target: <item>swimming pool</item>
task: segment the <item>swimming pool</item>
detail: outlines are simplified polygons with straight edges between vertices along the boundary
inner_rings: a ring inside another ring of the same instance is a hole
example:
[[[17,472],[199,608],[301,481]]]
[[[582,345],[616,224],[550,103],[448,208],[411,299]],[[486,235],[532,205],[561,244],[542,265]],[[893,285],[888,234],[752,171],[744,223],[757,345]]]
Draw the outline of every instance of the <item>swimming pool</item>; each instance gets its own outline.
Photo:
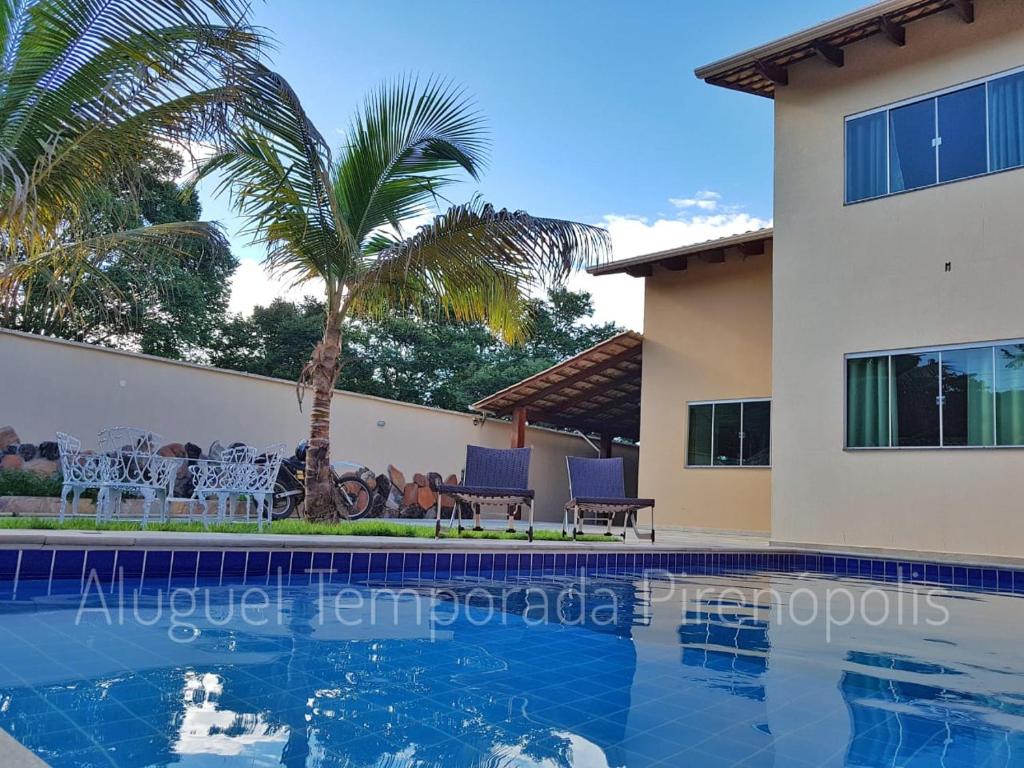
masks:
[[[218,573],[195,558],[136,553],[99,558],[98,578],[90,578],[85,555],[50,557],[48,574],[34,555],[17,565],[18,580],[0,581],[0,725],[55,768],[94,766],[446,766],[948,766],[1024,766],[1024,659],[1018,634],[1024,623],[1024,600],[1012,591],[928,584],[924,565],[913,579],[857,576],[802,572],[805,562],[711,559],[683,562],[664,557],[658,570],[644,571],[644,563],[570,562],[536,555],[527,568],[497,567],[497,555],[433,565],[374,569],[368,556],[318,554],[275,570],[271,553],[237,574],[220,552]],[[112,578],[117,560],[126,578]]]

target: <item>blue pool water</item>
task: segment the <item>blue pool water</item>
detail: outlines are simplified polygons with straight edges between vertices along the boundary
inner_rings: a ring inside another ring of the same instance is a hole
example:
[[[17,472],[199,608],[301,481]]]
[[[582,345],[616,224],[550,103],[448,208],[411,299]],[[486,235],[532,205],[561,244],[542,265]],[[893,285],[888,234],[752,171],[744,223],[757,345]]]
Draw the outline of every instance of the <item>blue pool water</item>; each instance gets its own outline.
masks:
[[[414,574],[268,577],[127,579],[123,584],[54,578],[0,583],[0,725],[55,768],[173,766],[188,768],[276,766],[500,767],[553,766],[1024,766],[1024,597],[966,588],[769,571],[695,574],[557,573],[421,578]]]

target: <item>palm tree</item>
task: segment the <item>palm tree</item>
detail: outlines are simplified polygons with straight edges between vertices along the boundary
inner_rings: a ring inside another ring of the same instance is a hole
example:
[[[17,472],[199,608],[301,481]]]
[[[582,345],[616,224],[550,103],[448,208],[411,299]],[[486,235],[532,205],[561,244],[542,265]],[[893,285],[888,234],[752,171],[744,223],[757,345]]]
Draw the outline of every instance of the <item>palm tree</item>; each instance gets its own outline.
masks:
[[[496,209],[478,197],[450,207],[409,237],[402,227],[444,198],[440,194],[463,173],[476,180],[484,163],[488,143],[482,119],[460,90],[445,81],[407,79],[384,85],[370,94],[356,113],[335,159],[294,92],[281,76],[265,70],[231,141],[201,169],[199,176],[222,173],[218,191],[230,190],[234,205],[254,242],[266,247],[269,268],[297,282],[322,280],[326,291],[326,320],[323,334],[301,376],[299,388],[309,384],[313,392],[306,466],[306,515],[316,520],[337,516],[329,458],[330,404],[340,365],[343,324],[349,318],[384,316],[394,310],[419,311],[429,304],[461,321],[481,321],[508,341],[522,338],[528,329],[527,297],[538,283],[560,279],[579,264],[603,258],[610,250],[605,230],[573,222]]]
[[[260,51],[261,39],[247,22],[248,0],[0,0],[0,304],[52,300],[53,296],[28,296],[34,290],[62,292],[61,301],[106,251],[139,240],[172,248],[180,237],[217,235],[209,224],[165,225],[140,231],[96,233],[90,230],[88,207],[98,189],[124,178],[126,170],[138,166],[136,152],[153,141],[186,142],[210,140],[226,131],[231,106]]]

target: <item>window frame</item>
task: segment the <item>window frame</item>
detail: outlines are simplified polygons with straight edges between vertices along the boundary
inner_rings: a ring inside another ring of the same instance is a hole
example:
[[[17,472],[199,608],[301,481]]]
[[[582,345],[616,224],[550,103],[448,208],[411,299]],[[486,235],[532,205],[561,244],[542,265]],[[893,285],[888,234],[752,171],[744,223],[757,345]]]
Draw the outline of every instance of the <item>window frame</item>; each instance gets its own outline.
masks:
[[[742,406],[748,403],[769,403],[769,445],[771,445],[773,429],[772,422],[773,413],[771,408],[772,397],[755,397],[707,400],[686,401],[687,430],[684,436],[685,455],[684,464],[684,469],[706,469],[725,470],[748,469],[752,470],[761,469],[771,469],[774,452],[770,451],[770,460],[768,464],[743,464],[743,457],[744,426],[745,410]],[[741,405],[740,414],[740,435],[739,464],[715,464],[713,451],[715,430],[714,409],[716,405],[726,405],[737,404]],[[712,406],[711,435],[712,444],[710,448],[711,458],[711,464],[690,464],[689,448],[690,408],[696,406],[708,406]]]
[[[947,185],[982,177],[1024,169],[1024,164],[1011,167],[992,170],[990,108],[991,82],[1007,77],[1024,73],[1024,65],[1016,67],[894,102],[847,115],[843,118],[843,203],[844,207]],[[977,174],[944,181],[940,180],[940,145],[935,145],[936,179],[935,183],[903,190],[893,191],[891,176],[891,125],[889,114],[892,110],[922,102],[934,101],[936,136],[938,132],[938,99],[943,96],[980,85],[985,85],[985,124],[986,140],[985,153],[987,170]],[[885,161],[886,175],[886,193],[853,200],[847,199],[848,185],[847,181],[849,152],[847,125],[852,121],[881,113],[886,115],[885,125],[886,145]]]
[[[843,433],[842,440],[844,452],[880,451],[937,451],[1024,450],[1024,444],[998,445],[998,409],[996,405],[995,370],[995,349],[1002,346],[1024,345],[1024,337],[952,344],[875,350],[843,354]],[[939,445],[929,446],[905,446],[893,445],[893,422],[896,417],[896,405],[893,397],[889,398],[889,446],[849,446],[849,399],[848,360],[878,357],[888,357],[890,387],[892,383],[892,357],[904,354],[919,354],[934,353],[938,356],[939,383],[939,394],[942,395],[942,352],[980,348],[989,348],[992,354],[993,366],[993,445],[944,445],[943,402],[936,402],[939,418]]]

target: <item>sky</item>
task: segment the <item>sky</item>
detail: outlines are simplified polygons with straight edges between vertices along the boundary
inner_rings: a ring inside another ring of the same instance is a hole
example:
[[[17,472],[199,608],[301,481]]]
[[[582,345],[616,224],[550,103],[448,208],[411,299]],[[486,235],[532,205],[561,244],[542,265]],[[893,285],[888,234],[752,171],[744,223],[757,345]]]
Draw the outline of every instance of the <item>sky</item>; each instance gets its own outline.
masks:
[[[693,77],[694,68],[863,6],[867,0],[713,0],[431,0],[265,0],[255,5],[255,23],[265,28],[276,42],[272,65],[289,80],[322,134],[336,146],[364,94],[383,81],[406,75],[446,77],[465,87],[487,119],[493,145],[488,168],[480,181],[458,185],[448,197],[461,201],[478,192],[498,207],[525,210],[535,215],[572,219],[609,228],[616,259],[669,248],[770,225],[772,217],[772,101],[707,85]],[[242,237],[226,198],[212,198],[212,183],[200,188],[205,218],[224,223],[241,263],[234,280],[230,309],[244,313],[279,296],[294,298],[316,291],[315,286],[293,288],[265,272],[260,262],[262,254]],[[642,280],[621,276],[594,277],[584,274],[572,276],[569,286],[593,293],[596,322],[609,320],[642,331]]]

